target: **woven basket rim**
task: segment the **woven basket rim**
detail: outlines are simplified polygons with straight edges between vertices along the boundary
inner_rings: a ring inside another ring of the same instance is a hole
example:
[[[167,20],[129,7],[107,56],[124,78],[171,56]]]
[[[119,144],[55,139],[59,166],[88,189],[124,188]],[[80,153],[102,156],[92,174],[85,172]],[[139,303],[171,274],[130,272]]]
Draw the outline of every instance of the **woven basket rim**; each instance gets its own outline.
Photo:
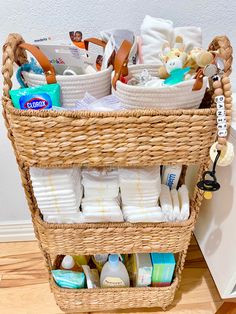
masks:
[[[61,292],[71,294],[71,293],[76,294],[86,294],[90,293],[97,294],[101,294],[108,293],[113,292],[111,293],[118,292],[116,293],[123,292],[127,292],[128,288],[130,292],[134,293],[135,291],[139,292],[144,291],[157,291],[161,289],[163,292],[174,289],[178,285],[179,279],[177,274],[170,286],[164,287],[136,287],[116,288],[105,288],[89,289],[83,288],[85,289],[71,289],[63,288],[57,285],[52,277],[51,273],[50,275],[50,281],[53,289],[57,290]]]
[[[87,223],[49,223],[45,221],[41,218],[40,213],[38,209],[36,210],[35,215],[36,222],[45,228],[50,229],[103,229],[112,228],[121,229],[132,228],[136,229],[151,228],[151,229],[158,228],[174,228],[187,227],[193,225],[195,222],[196,212],[195,214],[194,206],[191,201],[190,207],[191,211],[190,217],[186,221],[171,222],[155,222],[151,223],[143,222],[138,223],[124,222],[109,222]]]
[[[148,93],[152,92],[157,95],[159,94],[157,93],[171,92],[175,93],[177,91],[181,92],[181,87],[183,87],[184,88],[193,86],[196,80],[197,79],[191,79],[181,82],[181,85],[179,84],[174,85],[170,86],[168,85],[164,86],[159,89],[155,88],[157,87],[149,86],[145,86],[129,85],[124,83],[120,81],[117,82],[117,89],[118,89],[122,88],[124,91],[144,93]],[[204,81],[203,85],[201,89],[196,91],[193,91],[193,93],[198,93],[202,92],[203,88],[206,89],[206,87],[208,79],[207,77],[203,77],[203,81]]]
[[[86,79],[90,79],[97,78],[113,71],[113,67],[111,64],[109,67],[105,69],[95,73],[91,73],[78,75],[56,75],[56,78],[58,78],[64,81],[75,81],[79,79],[83,80]],[[39,74],[23,71],[24,74],[33,78],[38,79],[39,77],[45,80],[46,80],[44,72],[43,74]]]
[[[162,109],[143,109],[129,110],[106,112],[100,112],[80,110],[75,111],[63,110],[56,111],[52,110],[43,110],[39,111],[33,110],[21,110],[14,107],[13,106],[11,99],[7,97],[3,97],[3,101],[5,104],[7,110],[12,114],[18,116],[39,117],[43,118],[50,117],[56,117],[81,118],[93,118],[128,117],[156,116],[168,116],[193,115],[204,116],[213,114],[214,116],[216,113],[216,108],[192,109],[168,109],[170,110]]]

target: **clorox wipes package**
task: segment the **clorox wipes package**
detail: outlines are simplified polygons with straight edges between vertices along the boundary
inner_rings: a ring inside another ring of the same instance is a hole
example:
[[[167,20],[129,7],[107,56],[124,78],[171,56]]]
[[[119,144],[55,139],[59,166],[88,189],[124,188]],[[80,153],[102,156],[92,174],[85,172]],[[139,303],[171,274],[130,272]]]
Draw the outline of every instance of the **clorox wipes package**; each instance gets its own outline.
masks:
[[[27,88],[23,88],[15,90],[10,90],[10,95],[13,103],[16,108],[24,110],[30,110],[28,109],[37,110],[44,110],[53,109],[54,106],[61,107],[60,96],[60,85],[56,83],[54,84],[50,84],[39,86]]]

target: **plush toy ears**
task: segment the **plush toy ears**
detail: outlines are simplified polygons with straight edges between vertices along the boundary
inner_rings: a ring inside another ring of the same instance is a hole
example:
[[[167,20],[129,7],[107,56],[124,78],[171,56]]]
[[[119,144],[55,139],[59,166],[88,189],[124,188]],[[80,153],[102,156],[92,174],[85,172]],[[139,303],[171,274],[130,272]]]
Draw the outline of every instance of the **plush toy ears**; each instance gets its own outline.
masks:
[[[177,36],[175,40],[174,48],[176,48],[180,50],[180,51],[184,51],[185,47],[184,43],[183,42],[183,38],[181,36]]]
[[[163,44],[162,49],[162,53],[164,57],[166,55],[171,51],[169,43],[164,43],[166,44]]]

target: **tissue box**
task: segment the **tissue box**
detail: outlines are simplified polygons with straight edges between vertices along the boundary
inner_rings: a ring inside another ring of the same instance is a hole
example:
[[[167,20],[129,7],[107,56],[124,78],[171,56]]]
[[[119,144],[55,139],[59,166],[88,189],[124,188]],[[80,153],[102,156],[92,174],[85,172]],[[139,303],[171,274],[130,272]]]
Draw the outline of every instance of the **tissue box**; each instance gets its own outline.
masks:
[[[152,286],[157,286],[161,287],[170,285],[171,284],[175,268],[175,263],[176,265],[174,254],[170,253],[151,253],[151,257],[153,269],[152,276]]]

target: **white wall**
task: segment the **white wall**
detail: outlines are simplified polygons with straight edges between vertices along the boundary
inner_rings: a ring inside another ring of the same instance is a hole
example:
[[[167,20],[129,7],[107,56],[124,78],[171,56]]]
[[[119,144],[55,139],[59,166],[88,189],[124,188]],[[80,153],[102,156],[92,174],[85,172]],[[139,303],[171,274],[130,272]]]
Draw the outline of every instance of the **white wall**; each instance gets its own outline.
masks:
[[[18,32],[27,40],[43,35],[65,32],[70,30],[81,29],[86,34],[95,36],[99,34],[99,30],[111,28],[129,28],[135,30],[138,35],[140,26],[145,14],[149,14],[153,16],[171,19],[177,26],[194,25],[202,27],[203,33],[203,41],[205,48],[215,35],[227,34],[230,38],[234,47],[236,43],[236,30],[235,26],[236,14],[236,1],[232,0],[228,1],[217,0],[203,1],[183,0],[179,1],[173,0],[144,0],[146,1],[138,0],[79,0],[56,1],[48,0],[35,1],[11,0],[0,0],[1,14],[1,23],[0,40],[1,46],[9,32]],[[0,192],[0,222],[24,220],[29,219],[27,208],[20,182],[15,161],[9,141],[6,138],[5,130],[2,120],[0,122],[0,171],[1,175]]]

